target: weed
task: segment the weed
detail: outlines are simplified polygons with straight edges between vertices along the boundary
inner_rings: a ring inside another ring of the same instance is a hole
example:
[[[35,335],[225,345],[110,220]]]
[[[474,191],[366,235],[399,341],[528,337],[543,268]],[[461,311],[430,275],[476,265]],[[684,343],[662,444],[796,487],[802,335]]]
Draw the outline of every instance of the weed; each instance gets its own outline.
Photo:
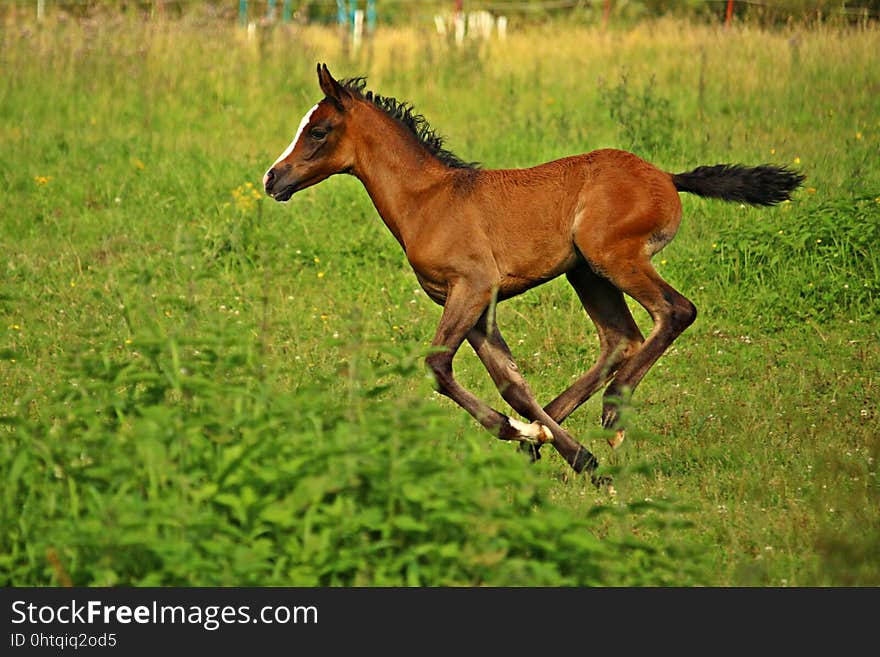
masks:
[[[674,139],[674,119],[669,101],[658,93],[656,87],[656,80],[653,76],[640,88],[632,82],[625,71],[614,86],[610,86],[601,77],[599,83],[600,94],[599,98],[618,128],[623,147],[650,159],[669,151]]]

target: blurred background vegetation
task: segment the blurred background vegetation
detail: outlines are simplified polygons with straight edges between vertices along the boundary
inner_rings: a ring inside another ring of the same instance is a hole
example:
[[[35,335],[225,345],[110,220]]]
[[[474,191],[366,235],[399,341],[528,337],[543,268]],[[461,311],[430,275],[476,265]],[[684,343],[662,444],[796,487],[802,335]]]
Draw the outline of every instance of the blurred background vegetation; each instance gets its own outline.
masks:
[[[728,12],[728,0],[376,0],[378,24],[397,25],[433,21],[433,16],[446,12],[488,11],[493,14],[506,16],[514,24],[562,20],[584,24],[605,23],[625,23],[664,16],[686,17],[709,23],[726,21]],[[61,12],[75,17],[118,12],[170,16],[197,14],[234,18],[246,7],[247,15],[253,19],[268,15],[274,6],[279,12],[284,4],[288,5],[291,19],[300,22],[332,23],[337,21],[338,0],[244,0],[6,0],[2,5],[8,14],[22,11]],[[840,0],[735,0],[730,7],[730,20],[750,22],[764,26],[780,25],[795,22],[818,23],[846,23],[876,21],[880,16],[880,0],[858,0],[851,2]]]

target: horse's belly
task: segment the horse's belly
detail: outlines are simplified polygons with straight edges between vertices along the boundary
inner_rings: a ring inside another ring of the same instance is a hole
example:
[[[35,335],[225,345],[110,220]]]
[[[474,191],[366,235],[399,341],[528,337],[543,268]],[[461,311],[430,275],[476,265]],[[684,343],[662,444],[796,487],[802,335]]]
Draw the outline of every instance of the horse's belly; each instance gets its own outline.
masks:
[[[444,305],[447,297],[448,289],[448,285],[444,282],[434,281],[416,272],[416,276],[421,287],[432,300],[440,305]]]
[[[571,269],[576,263],[578,256],[572,245],[559,243],[558,248],[535,248],[527,243],[523,244],[524,251],[517,254],[507,254],[496,259],[501,276],[499,295],[503,299],[515,296],[532,288],[553,279]]]

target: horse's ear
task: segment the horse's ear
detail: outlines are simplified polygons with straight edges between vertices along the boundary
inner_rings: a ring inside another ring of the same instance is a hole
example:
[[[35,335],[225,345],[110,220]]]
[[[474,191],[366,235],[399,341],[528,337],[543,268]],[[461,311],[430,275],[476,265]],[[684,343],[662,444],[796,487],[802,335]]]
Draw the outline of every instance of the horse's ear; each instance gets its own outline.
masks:
[[[344,111],[344,104],[352,99],[351,94],[333,78],[325,64],[317,64],[318,81],[321,89],[327,98],[329,98],[340,111]]]

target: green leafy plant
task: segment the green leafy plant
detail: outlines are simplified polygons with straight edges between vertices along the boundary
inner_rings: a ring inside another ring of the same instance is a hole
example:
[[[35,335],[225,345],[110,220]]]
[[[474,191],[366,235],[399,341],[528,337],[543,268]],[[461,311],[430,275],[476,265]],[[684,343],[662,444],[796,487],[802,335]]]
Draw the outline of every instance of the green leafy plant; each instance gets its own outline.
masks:
[[[628,74],[624,72],[612,87],[604,79],[600,79],[599,89],[600,93],[599,98],[618,128],[623,147],[645,158],[655,157],[668,151],[674,136],[674,122],[669,101],[658,93],[653,75],[643,86],[639,87],[630,81]]]
[[[327,381],[291,393],[261,381],[262,358],[256,346],[243,348],[223,333],[185,339],[161,334],[136,338],[124,354],[108,350],[79,356],[66,364],[68,382],[36,418],[14,417],[15,435],[3,445],[2,578],[5,584],[148,585],[518,585],[657,584],[690,581],[694,554],[680,562],[684,547],[644,542],[627,532],[618,537],[597,535],[599,514],[610,512],[637,524],[642,516],[684,518],[676,506],[644,503],[597,512],[588,507],[576,516],[553,503],[546,473],[536,473],[514,449],[491,448],[482,434],[455,439],[458,428],[447,412],[427,401],[388,399],[377,380],[418,376],[418,361],[404,353],[385,352],[385,365],[350,383],[345,405]],[[455,449],[439,447],[438,441],[454,441]]]
[[[722,227],[712,252],[716,270],[731,277],[731,281],[763,292],[752,295],[754,307],[777,316],[798,320],[809,317],[824,317],[837,314],[849,314],[867,319],[880,315],[880,260],[875,247],[880,240],[880,202],[869,197],[811,203],[803,212],[792,212],[789,203],[757,220],[753,218]]]

